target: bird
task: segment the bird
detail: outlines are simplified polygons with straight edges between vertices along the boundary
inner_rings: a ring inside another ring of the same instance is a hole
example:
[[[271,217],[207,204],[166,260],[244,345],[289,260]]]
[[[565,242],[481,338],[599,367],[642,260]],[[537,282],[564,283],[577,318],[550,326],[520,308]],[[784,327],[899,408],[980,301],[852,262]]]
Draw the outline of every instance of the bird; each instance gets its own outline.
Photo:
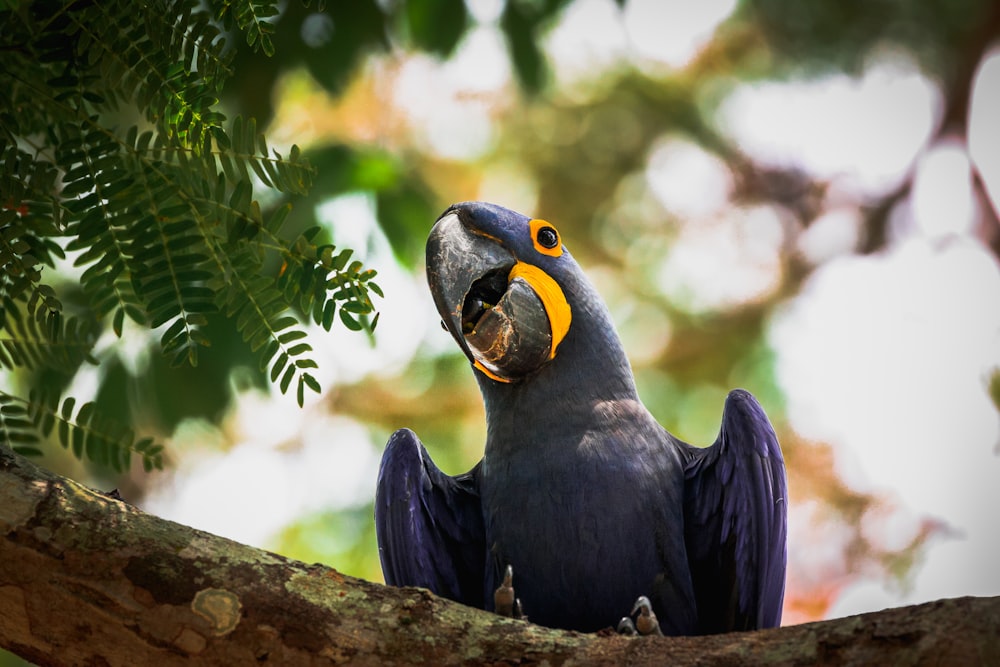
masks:
[[[606,305],[551,223],[491,203],[471,201],[451,205],[434,223],[425,246],[428,285],[442,323],[469,361],[485,405],[486,439],[482,459],[468,472],[450,476],[439,469],[414,431],[402,427],[390,436],[379,467],[374,512],[380,562],[387,585],[417,586],[470,606],[529,619],[543,626],[591,632],[614,626],[630,608],[647,634],[694,635],[774,627],[780,624],[786,570],[786,472],[777,436],[761,405],[747,390],[733,389],[726,397],[719,434],[713,445],[699,448],[676,438],[656,421],[638,395],[631,367]]]

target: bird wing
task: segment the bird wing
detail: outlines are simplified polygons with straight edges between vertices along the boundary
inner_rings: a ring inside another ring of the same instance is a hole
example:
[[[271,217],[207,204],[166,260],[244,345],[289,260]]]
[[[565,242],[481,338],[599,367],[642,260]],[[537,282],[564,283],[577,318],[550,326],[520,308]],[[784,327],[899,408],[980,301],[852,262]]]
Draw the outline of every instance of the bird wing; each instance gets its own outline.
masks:
[[[698,609],[699,631],[709,633],[775,627],[780,623],[785,581],[787,484],[783,458],[773,429],[761,406],[751,394],[741,389],[729,393],[725,406],[720,434],[713,446],[704,449],[686,447],[690,458],[685,470],[685,539]]]
[[[391,436],[384,452],[378,477],[375,505],[376,531],[383,573],[387,584],[399,586],[422,586],[439,595],[483,609],[484,594],[485,539],[477,479],[478,466],[468,473],[452,477],[437,468],[417,436],[410,429],[400,429]]]

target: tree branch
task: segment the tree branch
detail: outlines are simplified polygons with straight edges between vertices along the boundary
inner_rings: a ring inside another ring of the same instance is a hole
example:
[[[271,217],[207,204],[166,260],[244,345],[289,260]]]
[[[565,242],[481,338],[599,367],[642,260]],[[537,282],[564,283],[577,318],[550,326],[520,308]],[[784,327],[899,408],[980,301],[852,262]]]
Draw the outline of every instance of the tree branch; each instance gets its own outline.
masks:
[[[41,665],[123,665],[221,664],[438,664],[664,664],[778,664],[943,663],[947,664],[1000,663],[1000,598],[965,598],[768,631],[692,638],[627,638],[607,633],[585,634],[552,630],[462,606],[416,588],[396,589],[356,579],[319,564],[309,565],[166,521],[44,470],[0,446],[0,646]]]

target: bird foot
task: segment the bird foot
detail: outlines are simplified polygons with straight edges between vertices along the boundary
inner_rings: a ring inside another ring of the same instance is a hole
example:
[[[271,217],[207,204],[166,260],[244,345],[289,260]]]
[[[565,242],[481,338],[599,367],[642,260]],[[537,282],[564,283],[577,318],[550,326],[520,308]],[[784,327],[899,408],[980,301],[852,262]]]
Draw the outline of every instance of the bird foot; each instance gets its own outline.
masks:
[[[526,619],[523,613],[520,600],[516,598],[514,589],[512,583],[513,571],[511,565],[507,565],[503,580],[500,585],[494,592],[494,601],[496,613],[500,615],[520,619]]]
[[[662,635],[658,620],[652,609],[649,599],[645,596],[640,596],[636,601],[629,616],[623,616],[617,627],[617,633],[630,636],[640,635],[644,636],[653,635]]]

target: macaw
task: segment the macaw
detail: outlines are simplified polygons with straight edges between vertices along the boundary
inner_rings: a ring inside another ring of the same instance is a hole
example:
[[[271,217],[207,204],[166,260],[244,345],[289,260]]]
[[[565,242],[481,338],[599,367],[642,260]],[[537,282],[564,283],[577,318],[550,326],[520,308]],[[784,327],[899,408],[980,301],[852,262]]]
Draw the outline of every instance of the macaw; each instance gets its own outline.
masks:
[[[471,363],[485,405],[487,433],[483,458],[470,471],[452,477],[439,470],[414,432],[400,428],[388,441],[378,474],[375,517],[380,559],[387,584],[421,586],[452,600],[559,628],[593,632],[613,625],[631,610],[644,634],[689,635],[773,627],[780,623],[786,568],[786,475],[777,437],[763,409],[749,392],[738,389],[728,393],[719,436],[712,446],[699,448],[679,440],[656,422],[638,396],[630,366],[606,306],[564,244],[554,225],[486,202],[454,204],[441,215],[430,232],[426,252],[428,283],[442,322]]]

